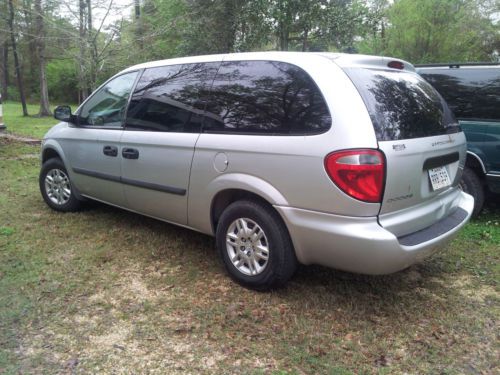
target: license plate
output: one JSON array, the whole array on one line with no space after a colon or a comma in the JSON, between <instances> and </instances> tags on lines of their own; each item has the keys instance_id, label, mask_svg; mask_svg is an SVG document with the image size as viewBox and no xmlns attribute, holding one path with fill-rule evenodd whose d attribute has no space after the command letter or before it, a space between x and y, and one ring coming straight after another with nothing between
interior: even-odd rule
<instances>
[{"instance_id":1,"label":"license plate","mask_svg":"<svg viewBox=\"0 0 500 375\"><path fill-rule=\"evenodd\" d=\"M444 166L435 168L428 170L429 175L433 190L435 191L444 187L450 186L451 185L451 181L447 172L446 168Z\"/></svg>"}]
</instances>

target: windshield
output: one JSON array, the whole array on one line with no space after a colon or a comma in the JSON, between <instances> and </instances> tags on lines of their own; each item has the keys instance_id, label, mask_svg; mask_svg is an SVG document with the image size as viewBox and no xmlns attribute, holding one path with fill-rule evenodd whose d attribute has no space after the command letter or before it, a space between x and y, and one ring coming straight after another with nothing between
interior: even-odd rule
<instances>
[{"instance_id":1,"label":"windshield","mask_svg":"<svg viewBox=\"0 0 500 375\"><path fill-rule=\"evenodd\" d=\"M444 100L432 86L415 73L405 71L358 68L348 68L344 69L359 91L369 112L378 141L387 141L426 137L458 132L460 129L456 120Z\"/></svg>"}]
</instances>

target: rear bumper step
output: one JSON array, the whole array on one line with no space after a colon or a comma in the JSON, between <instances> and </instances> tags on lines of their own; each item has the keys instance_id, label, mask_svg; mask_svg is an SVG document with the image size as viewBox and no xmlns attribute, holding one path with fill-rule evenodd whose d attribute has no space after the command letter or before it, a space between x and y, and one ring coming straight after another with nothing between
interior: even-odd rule
<instances>
[{"instance_id":1,"label":"rear bumper step","mask_svg":"<svg viewBox=\"0 0 500 375\"><path fill-rule=\"evenodd\" d=\"M467 211L459 207L455 212L432 225L428 227L413 233L404 236L398 237L398 241L401 245L408 246L415 246L435 238L444 234L448 232L454 228L462 223L468 215Z\"/></svg>"}]
</instances>

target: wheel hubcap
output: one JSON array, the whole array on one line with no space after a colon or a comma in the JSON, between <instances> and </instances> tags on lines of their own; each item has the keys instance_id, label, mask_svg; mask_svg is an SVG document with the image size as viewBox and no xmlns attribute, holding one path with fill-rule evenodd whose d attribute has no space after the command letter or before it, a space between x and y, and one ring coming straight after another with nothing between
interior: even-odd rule
<instances>
[{"instance_id":1,"label":"wheel hubcap","mask_svg":"<svg viewBox=\"0 0 500 375\"><path fill-rule=\"evenodd\" d=\"M69 201L71 194L71 189L69 179L65 172L59 169L51 169L47 174L45 178L45 190L47 195L52 202L58 205L63 205Z\"/></svg>"},{"instance_id":2,"label":"wheel hubcap","mask_svg":"<svg viewBox=\"0 0 500 375\"><path fill-rule=\"evenodd\" d=\"M269 257L269 250L267 238L263 230L257 223L250 219L246 218L239 218L231 223L228 229L226 237L226 247L229 258L234 266L242 273L246 275L253 276L257 275L264 271L268 263Z\"/></svg>"}]
</instances>

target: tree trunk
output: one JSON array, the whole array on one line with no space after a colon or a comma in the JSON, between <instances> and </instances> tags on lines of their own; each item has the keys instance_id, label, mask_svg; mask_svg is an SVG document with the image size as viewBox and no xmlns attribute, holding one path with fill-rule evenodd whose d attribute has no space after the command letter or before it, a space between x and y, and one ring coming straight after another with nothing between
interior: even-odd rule
<instances>
[{"instance_id":1,"label":"tree trunk","mask_svg":"<svg viewBox=\"0 0 500 375\"><path fill-rule=\"evenodd\" d=\"M23 112L23 116L28 116L28 114L22 79L20 66L17 51L17 47L15 37L14 28L13 23L14 25L14 13L13 0L8 0L9 10L9 17L8 21L10 34L11 38L11 43L13 52L15 69L18 86L21 101Z\"/></svg>"},{"instance_id":2,"label":"tree trunk","mask_svg":"<svg viewBox=\"0 0 500 375\"><path fill-rule=\"evenodd\" d=\"M29 98L32 93L36 92L37 86L37 76L38 66L36 50L37 46L35 29L34 24L32 8L32 1L22 0L22 10L24 14L24 23L23 42L28 44L27 53L23 56L27 56L28 70L24 69L23 73L25 88ZM25 68L26 64L24 64Z\"/></svg>"},{"instance_id":3,"label":"tree trunk","mask_svg":"<svg viewBox=\"0 0 500 375\"><path fill-rule=\"evenodd\" d=\"M304 34L302 42L302 51L304 52L308 50L308 37L309 31L307 27L304 31Z\"/></svg>"},{"instance_id":4,"label":"tree trunk","mask_svg":"<svg viewBox=\"0 0 500 375\"><path fill-rule=\"evenodd\" d=\"M37 53L39 62L40 98L40 105L39 116L51 116L48 93L48 89L45 68L46 63L45 58L45 42L44 38L45 36L44 29L43 12L41 4L41 0L35 0L36 33L37 37Z\"/></svg>"},{"instance_id":5,"label":"tree trunk","mask_svg":"<svg viewBox=\"0 0 500 375\"><path fill-rule=\"evenodd\" d=\"M136 39L138 43L140 51L141 49L142 51L144 47L143 36L143 32L142 21L140 4L140 0L134 0L135 16L136 27L135 29L136 35Z\"/></svg>"},{"instance_id":6,"label":"tree trunk","mask_svg":"<svg viewBox=\"0 0 500 375\"><path fill-rule=\"evenodd\" d=\"M282 13L281 18L278 22L279 24L279 49L283 51L288 51L289 47L290 30L291 22L292 22L291 15L291 4L285 1L286 2L280 2L280 10Z\"/></svg>"},{"instance_id":7,"label":"tree trunk","mask_svg":"<svg viewBox=\"0 0 500 375\"><path fill-rule=\"evenodd\" d=\"M386 38L385 23L382 19L381 26L381 35L382 47L382 51L385 52L387 47Z\"/></svg>"},{"instance_id":8,"label":"tree trunk","mask_svg":"<svg viewBox=\"0 0 500 375\"><path fill-rule=\"evenodd\" d=\"M9 46L6 40L0 48L1 70L0 84L1 86L1 95L4 101L8 99L8 87L9 83L8 66L8 50Z\"/></svg>"},{"instance_id":9,"label":"tree trunk","mask_svg":"<svg viewBox=\"0 0 500 375\"><path fill-rule=\"evenodd\" d=\"M97 80L97 68L98 64L97 59L97 36L94 37L94 33L92 17L92 0L87 0L87 18L88 22L87 29L88 45L90 53L89 72L87 84L87 95L90 95L95 88Z\"/></svg>"},{"instance_id":10,"label":"tree trunk","mask_svg":"<svg viewBox=\"0 0 500 375\"><path fill-rule=\"evenodd\" d=\"M79 54L78 69L79 91L79 103L83 102L87 97L87 88L85 66L85 53L86 49L85 47L87 42L86 37L86 23L85 19L86 9L86 0L79 0Z\"/></svg>"},{"instance_id":11,"label":"tree trunk","mask_svg":"<svg viewBox=\"0 0 500 375\"><path fill-rule=\"evenodd\" d=\"M285 26L282 31L281 38L280 49L283 51L288 51L289 47L289 35L288 26Z\"/></svg>"}]
</instances>

